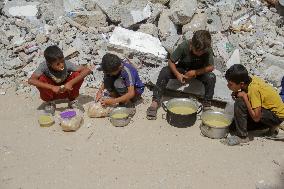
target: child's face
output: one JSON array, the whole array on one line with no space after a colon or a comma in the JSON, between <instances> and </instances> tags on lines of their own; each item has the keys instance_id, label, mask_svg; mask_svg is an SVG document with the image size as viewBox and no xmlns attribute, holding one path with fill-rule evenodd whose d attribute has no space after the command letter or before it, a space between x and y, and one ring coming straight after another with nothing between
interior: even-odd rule
<instances>
[{"instance_id":1,"label":"child's face","mask_svg":"<svg viewBox=\"0 0 284 189\"><path fill-rule=\"evenodd\" d=\"M238 92L238 91L243 89L244 87L244 82L242 82L238 84L234 82L230 81L226 81L229 83L227 83L227 87L232 91L234 92Z\"/></svg>"},{"instance_id":2,"label":"child's face","mask_svg":"<svg viewBox=\"0 0 284 189\"><path fill-rule=\"evenodd\" d=\"M115 76L119 74L122 68L122 66L120 66L118 70L117 68L117 70L110 73L108 73L112 76Z\"/></svg>"},{"instance_id":3,"label":"child's face","mask_svg":"<svg viewBox=\"0 0 284 189\"><path fill-rule=\"evenodd\" d=\"M51 63L51 68L55 71L63 71L64 69L64 58L60 59L59 59Z\"/></svg>"}]
</instances>

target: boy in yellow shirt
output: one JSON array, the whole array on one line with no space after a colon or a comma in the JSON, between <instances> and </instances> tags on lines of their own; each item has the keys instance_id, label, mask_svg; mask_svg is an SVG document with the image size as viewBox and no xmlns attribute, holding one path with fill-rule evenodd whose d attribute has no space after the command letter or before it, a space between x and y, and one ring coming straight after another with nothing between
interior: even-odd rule
<instances>
[{"instance_id":1,"label":"boy in yellow shirt","mask_svg":"<svg viewBox=\"0 0 284 189\"><path fill-rule=\"evenodd\" d=\"M235 100L234 109L234 122L236 129L236 136L232 136L227 139L227 145L235 145L249 141L248 134L248 130L251 128L263 127L269 128L269 134L277 135L278 133L277 126L281 124L284 119L284 105L281 98L277 92L273 87L266 83L261 79L255 76L249 77L248 72L244 66L240 64L235 64L229 68L226 72L225 77L228 83L227 85L229 89L233 91L232 95Z\"/></svg>"}]
</instances>

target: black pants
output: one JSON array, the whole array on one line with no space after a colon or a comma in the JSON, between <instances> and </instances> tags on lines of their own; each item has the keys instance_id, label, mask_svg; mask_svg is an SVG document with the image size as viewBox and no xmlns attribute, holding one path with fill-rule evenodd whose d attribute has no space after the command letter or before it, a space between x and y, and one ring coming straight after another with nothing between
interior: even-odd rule
<instances>
[{"instance_id":1,"label":"black pants","mask_svg":"<svg viewBox=\"0 0 284 189\"><path fill-rule=\"evenodd\" d=\"M269 110L262 108L261 111L261 118L259 122L254 122L249 113L246 105L242 98L238 98L235 102L234 107L234 122L231 129L236 129L236 135L242 137L247 137L248 135L248 130L252 130L268 128L279 125L282 121L276 114Z\"/></svg>"},{"instance_id":2,"label":"black pants","mask_svg":"<svg viewBox=\"0 0 284 189\"><path fill-rule=\"evenodd\" d=\"M159 74L158 79L153 91L153 101L160 102L168 82L171 79L176 79L176 77L172 72L168 66L163 68L162 69ZM196 79L202 82L205 88L205 94L204 99L207 100L212 100L214 94L214 90L216 81L216 77L214 73L210 72L202 75L197 76ZM181 68L177 68L177 69L180 73L185 74L186 72L187 71Z\"/></svg>"}]
</instances>

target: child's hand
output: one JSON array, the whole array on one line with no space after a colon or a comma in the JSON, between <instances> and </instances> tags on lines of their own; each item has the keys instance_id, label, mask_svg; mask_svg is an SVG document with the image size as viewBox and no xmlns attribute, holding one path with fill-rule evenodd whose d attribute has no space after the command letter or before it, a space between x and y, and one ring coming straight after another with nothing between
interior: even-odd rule
<instances>
[{"instance_id":1,"label":"child's hand","mask_svg":"<svg viewBox=\"0 0 284 189\"><path fill-rule=\"evenodd\" d=\"M73 90L73 86L69 83L66 83L64 86L64 90L67 91L72 91Z\"/></svg>"},{"instance_id":2,"label":"child's hand","mask_svg":"<svg viewBox=\"0 0 284 189\"><path fill-rule=\"evenodd\" d=\"M116 103L114 98L110 98L106 99L101 99L101 101L100 101L103 107L104 106L108 106L116 104Z\"/></svg>"},{"instance_id":3,"label":"child's hand","mask_svg":"<svg viewBox=\"0 0 284 189\"><path fill-rule=\"evenodd\" d=\"M100 90L96 93L96 97L95 101L97 102L102 98L103 94L104 93Z\"/></svg>"},{"instance_id":4,"label":"child's hand","mask_svg":"<svg viewBox=\"0 0 284 189\"><path fill-rule=\"evenodd\" d=\"M183 84L184 84L186 79L187 79L189 78L182 74L179 74L177 77L178 80Z\"/></svg>"},{"instance_id":5,"label":"child's hand","mask_svg":"<svg viewBox=\"0 0 284 189\"><path fill-rule=\"evenodd\" d=\"M61 91L60 86L53 86L52 89L53 92L57 94Z\"/></svg>"}]
</instances>

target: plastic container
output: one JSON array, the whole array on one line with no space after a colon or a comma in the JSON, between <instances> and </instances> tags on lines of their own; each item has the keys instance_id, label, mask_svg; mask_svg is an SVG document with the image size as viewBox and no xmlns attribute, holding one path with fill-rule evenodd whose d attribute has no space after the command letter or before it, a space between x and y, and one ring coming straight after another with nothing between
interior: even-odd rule
<instances>
[{"instance_id":1,"label":"plastic container","mask_svg":"<svg viewBox=\"0 0 284 189\"><path fill-rule=\"evenodd\" d=\"M78 111L77 109L75 110L67 110L61 113L60 113L59 117L59 121L60 125L61 126L63 131L75 131L79 129L83 121L83 116L79 109Z\"/></svg>"},{"instance_id":2,"label":"plastic container","mask_svg":"<svg viewBox=\"0 0 284 189\"><path fill-rule=\"evenodd\" d=\"M38 121L41 127L48 127L52 126L55 122L51 114L41 114L43 115L39 115Z\"/></svg>"}]
</instances>

